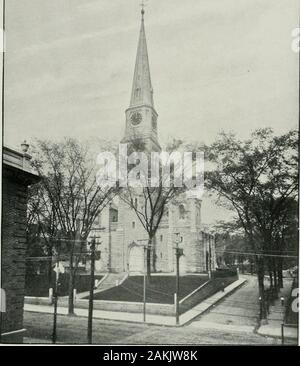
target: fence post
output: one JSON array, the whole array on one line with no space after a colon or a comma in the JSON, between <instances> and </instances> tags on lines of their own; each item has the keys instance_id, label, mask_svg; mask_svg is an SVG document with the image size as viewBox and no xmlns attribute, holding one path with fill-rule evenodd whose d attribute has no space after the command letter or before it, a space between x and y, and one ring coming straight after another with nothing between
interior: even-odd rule
<instances>
[{"instance_id":1,"label":"fence post","mask_svg":"<svg viewBox=\"0 0 300 366\"><path fill-rule=\"evenodd\" d=\"M74 304L76 304L77 296L77 289L74 288L73 290L73 294Z\"/></svg>"},{"instance_id":2,"label":"fence post","mask_svg":"<svg viewBox=\"0 0 300 366\"><path fill-rule=\"evenodd\" d=\"M53 288L49 288L49 303L52 304L53 302Z\"/></svg>"},{"instance_id":3,"label":"fence post","mask_svg":"<svg viewBox=\"0 0 300 366\"><path fill-rule=\"evenodd\" d=\"M281 327L281 344L284 345L284 325L282 322Z\"/></svg>"}]
</instances>

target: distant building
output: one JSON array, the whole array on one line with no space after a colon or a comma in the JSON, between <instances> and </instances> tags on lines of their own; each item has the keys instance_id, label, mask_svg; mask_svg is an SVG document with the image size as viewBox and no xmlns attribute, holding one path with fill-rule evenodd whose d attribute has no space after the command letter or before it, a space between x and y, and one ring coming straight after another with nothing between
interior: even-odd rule
<instances>
[{"instance_id":1,"label":"distant building","mask_svg":"<svg viewBox=\"0 0 300 366\"><path fill-rule=\"evenodd\" d=\"M214 237L203 229L201 222L201 200L191 193L189 196L185 195L168 205L167 211L161 222L160 226L157 232L152 252L152 270L159 272L173 272L175 268L174 243L174 232L180 232L180 245L184 251L184 255L180 260L181 271L190 272L202 272L215 269L216 265ZM98 248L101 252L101 259L96 262L96 268L100 271L125 272L144 272L144 250L141 246L139 240L147 238L147 234L133 210L121 200L116 201L104 210L96 225L105 229L101 234L101 244ZM131 96L129 108L125 111L126 119L125 133L122 143L131 143L133 139L143 142L144 150L160 152L161 148L158 140L157 125L158 114L154 106L153 91L151 79L144 23L144 11L142 11L142 18L138 46ZM135 197L136 205L143 204L143 198Z\"/></svg>"},{"instance_id":2,"label":"distant building","mask_svg":"<svg viewBox=\"0 0 300 366\"><path fill-rule=\"evenodd\" d=\"M2 221L1 244L1 289L6 301L5 308L1 308L1 342L6 343L21 343L25 331L23 327L23 312L25 289L25 265L26 243L26 221L27 199L27 190L29 186L39 181L39 177L32 173L29 162L30 157L27 153L28 145L22 143L23 153L14 150L6 147L3 148L2 181Z\"/></svg>"}]
</instances>

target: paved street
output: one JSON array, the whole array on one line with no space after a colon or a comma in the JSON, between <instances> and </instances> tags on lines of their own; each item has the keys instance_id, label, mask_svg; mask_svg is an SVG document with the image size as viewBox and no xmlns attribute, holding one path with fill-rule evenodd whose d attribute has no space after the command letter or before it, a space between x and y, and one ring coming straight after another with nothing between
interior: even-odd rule
<instances>
[{"instance_id":1,"label":"paved street","mask_svg":"<svg viewBox=\"0 0 300 366\"><path fill-rule=\"evenodd\" d=\"M197 329L190 326L186 326L177 328L173 327L155 326L132 323L98 320L94 320L94 335L93 340L95 344L161 344L165 345L170 344L197 344L201 345L208 344L279 344L279 341L254 334L233 331L209 329ZM48 314L25 312L25 321L24 325L28 332L25 342L51 342L52 315ZM60 316L58 319L58 343L86 343L86 338L87 318Z\"/></svg>"},{"instance_id":2,"label":"paved street","mask_svg":"<svg viewBox=\"0 0 300 366\"><path fill-rule=\"evenodd\" d=\"M133 323L94 319L94 344L197 344L201 345L208 344L248 344L252 345L269 344L281 345L281 340L258 335L254 331L258 324L258 315L259 311L257 282L255 276L245 276L247 283L223 300L207 313L195 319L188 325L181 327L175 327L151 325L146 325L139 323ZM81 317L69 317L61 314L58 318L58 343L86 343L86 336L87 318ZM25 312L24 326L28 329L26 342L51 342L52 315L32 312Z\"/></svg>"},{"instance_id":3,"label":"paved street","mask_svg":"<svg viewBox=\"0 0 300 366\"><path fill-rule=\"evenodd\" d=\"M258 300L258 289L256 276L252 276L240 276L247 279L247 282L239 289L229 296L227 297L208 313L196 319L191 325L194 327L202 327L206 324L209 324L211 328L218 328L228 326L228 329L233 329L237 327L246 331L252 332L258 324L259 307Z\"/></svg>"}]
</instances>

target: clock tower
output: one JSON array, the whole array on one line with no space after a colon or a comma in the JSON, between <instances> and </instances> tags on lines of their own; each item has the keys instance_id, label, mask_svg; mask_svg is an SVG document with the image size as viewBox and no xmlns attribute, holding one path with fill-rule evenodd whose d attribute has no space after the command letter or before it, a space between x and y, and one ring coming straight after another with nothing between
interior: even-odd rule
<instances>
[{"instance_id":1,"label":"clock tower","mask_svg":"<svg viewBox=\"0 0 300 366\"><path fill-rule=\"evenodd\" d=\"M157 121L158 115L154 107L153 94L153 90L151 80L147 45L145 32L144 17L145 12L142 8L142 15L140 32L136 59L131 97L129 108L125 111L126 117L126 122L125 135L121 143L129 143L137 139L141 141L145 144L145 150L150 151L160 151L161 149L157 136Z\"/></svg>"}]
</instances>

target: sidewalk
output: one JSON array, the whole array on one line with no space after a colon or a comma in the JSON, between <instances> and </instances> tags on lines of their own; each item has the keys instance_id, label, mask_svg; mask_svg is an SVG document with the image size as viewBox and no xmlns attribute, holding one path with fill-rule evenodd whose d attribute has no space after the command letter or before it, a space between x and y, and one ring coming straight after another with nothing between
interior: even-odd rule
<instances>
[{"instance_id":1,"label":"sidewalk","mask_svg":"<svg viewBox=\"0 0 300 366\"><path fill-rule=\"evenodd\" d=\"M180 326L184 325L208 310L218 302L241 286L246 282L246 279L240 279L226 287L224 292L220 291L180 316ZM117 312L98 310L93 310L93 318L100 319L123 321L128 322L143 323L143 314L139 313ZM172 326L176 326L175 316L169 316L146 314L146 323L149 324ZM24 311L44 313L53 313L53 306L26 304L24 306ZM77 316L86 317L88 316L88 309L75 308L75 312ZM56 312L60 315L67 315L69 310L65 307L58 307Z\"/></svg>"},{"instance_id":2,"label":"sidewalk","mask_svg":"<svg viewBox=\"0 0 300 366\"><path fill-rule=\"evenodd\" d=\"M266 336L281 338L281 326L283 322L284 324L285 306L281 305L280 297L283 296L286 300L289 295L291 289L292 281L289 279L284 279L284 288L280 290L279 297L275 302L274 306L270 306L270 313L268 316L268 323L260 326L256 332L261 335ZM290 327L284 327L284 338L297 339L298 335L298 329Z\"/></svg>"},{"instance_id":3,"label":"sidewalk","mask_svg":"<svg viewBox=\"0 0 300 366\"><path fill-rule=\"evenodd\" d=\"M201 315L212 308L213 307L219 302L243 285L247 280L243 278L240 278L240 279L234 282L225 288L224 292L220 291L216 293L212 296L202 302L180 316L180 324L183 325L191 321L200 315Z\"/></svg>"}]
</instances>

